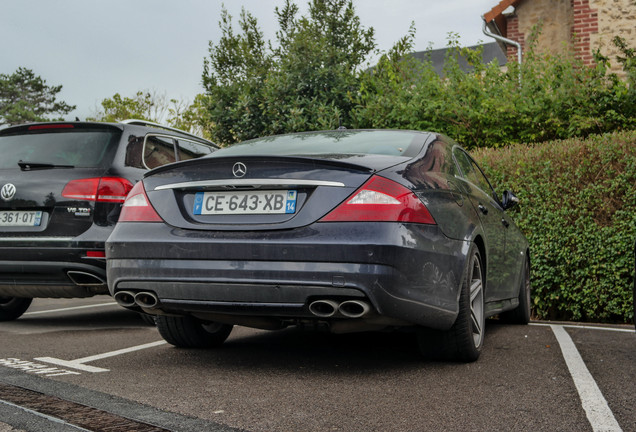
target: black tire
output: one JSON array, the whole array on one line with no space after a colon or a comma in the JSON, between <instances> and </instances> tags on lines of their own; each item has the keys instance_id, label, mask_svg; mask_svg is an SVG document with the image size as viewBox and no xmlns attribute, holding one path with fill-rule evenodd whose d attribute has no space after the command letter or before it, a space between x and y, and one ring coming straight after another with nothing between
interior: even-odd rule
<instances>
[{"instance_id":1,"label":"black tire","mask_svg":"<svg viewBox=\"0 0 636 432\"><path fill-rule=\"evenodd\" d=\"M155 315L145 314L147 313L139 313L139 315L142 321L143 321L147 324L154 326L155 324Z\"/></svg>"},{"instance_id":2,"label":"black tire","mask_svg":"<svg viewBox=\"0 0 636 432\"><path fill-rule=\"evenodd\" d=\"M420 351L425 357L440 360L446 360L466 362L472 362L477 360L481 353L484 341L485 327L484 302L484 278L482 261L477 247L473 245L470 251L468 260L461 287L459 302L459 311L456 321L448 331L439 331L420 327L417 332L417 340Z\"/></svg>"},{"instance_id":3,"label":"black tire","mask_svg":"<svg viewBox=\"0 0 636 432\"><path fill-rule=\"evenodd\" d=\"M232 330L233 325L221 324L212 322L206 323L189 316L168 316L158 315L155 320L157 328L162 337L169 343L177 347L186 348L209 348L219 346L226 340Z\"/></svg>"},{"instance_id":4,"label":"black tire","mask_svg":"<svg viewBox=\"0 0 636 432\"><path fill-rule=\"evenodd\" d=\"M7 321L14 320L20 317L28 308L32 302L32 298L3 297L0 297L0 321Z\"/></svg>"},{"instance_id":5,"label":"black tire","mask_svg":"<svg viewBox=\"0 0 636 432\"><path fill-rule=\"evenodd\" d=\"M505 312L500 315L500 319L507 323L515 324L526 325L530 322L531 312L531 293L530 270L529 265L527 260L525 260L518 299L519 299L519 305L513 310Z\"/></svg>"}]
</instances>

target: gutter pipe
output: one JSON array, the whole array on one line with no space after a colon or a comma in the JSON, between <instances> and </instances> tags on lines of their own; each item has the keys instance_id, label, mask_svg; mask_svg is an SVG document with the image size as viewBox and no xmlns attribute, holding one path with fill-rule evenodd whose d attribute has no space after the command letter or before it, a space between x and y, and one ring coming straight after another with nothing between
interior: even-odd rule
<instances>
[{"instance_id":1,"label":"gutter pipe","mask_svg":"<svg viewBox=\"0 0 636 432\"><path fill-rule=\"evenodd\" d=\"M482 30L485 35L493 38L504 43L516 46L517 50L518 63L520 67L522 63L522 48L520 43L516 41L509 39L491 32L488 29L486 20L482 16L483 22L483 26ZM519 73L519 81L521 84L521 67Z\"/></svg>"},{"instance_id":2,"label":"gutter pipe","mask_svg":"<svg viewBox=\"0 0 636 432\"><path fill-rule=\"evenodd\" d=\"M522 51L521 44L515 41L493 33L488 30L487 26L487 22L483 18L483 26L482 30L485 35L493 38L504 43L513 45L517 47L517 52L518 62L520 66L522 62Z\"/></svg>"}]
</instances>

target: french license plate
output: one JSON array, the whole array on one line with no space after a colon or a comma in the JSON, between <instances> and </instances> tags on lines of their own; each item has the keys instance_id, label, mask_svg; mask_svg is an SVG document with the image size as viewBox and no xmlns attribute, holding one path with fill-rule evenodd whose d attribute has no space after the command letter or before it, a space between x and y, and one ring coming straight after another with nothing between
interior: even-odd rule
<instances>
[{"instance_id":1,"label":"french license plate","mask_svg":"<svg viewBox=\"0 0 636 432\"><path fill-rule=\"evenodd\" d=\"M25 227L36 226L40 226L42 217L42 211L0 211L0 226Z\"/></svg>"},{"instance_id":2,"label":"french license plate","mask_svg":"<svg viewBox=\"0 0 636 432\"><path fill-rule=\"evenodd\" d=\"M250 214L293 214L296 210L297 190L282 190L278 191L245 191L211 192L196 192L193 213L197 215Z\"/></svg>"}]
</instances>

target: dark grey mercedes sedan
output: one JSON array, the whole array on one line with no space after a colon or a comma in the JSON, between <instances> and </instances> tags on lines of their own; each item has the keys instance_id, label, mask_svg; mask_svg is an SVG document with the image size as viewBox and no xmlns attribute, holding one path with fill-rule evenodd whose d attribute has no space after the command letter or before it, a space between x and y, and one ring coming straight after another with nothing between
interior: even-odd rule
<instances>
[{"instance_id":1,"label":"dark grey mercedes sedan","mask_svg":"<svg viewBox=\"0 0 636 432\"><path fill-rule=\"evenodd\" d=\"M506 212L519 201L509 190L498 196L477 164L460 146L444 135L425 132L388 130L339 130L282 135L252 140L229 146L200 159L172 164L149 171L127 196L118 223L107 243L107 276L110 292L122 307L155 315L158 328L164 339L177 347L211 347L223 343L234 325L273 330L295 325L324 328L338 333L385 329L413 329L421 352L427 356L463 361L475 361L483 350L485 318L497 314L511 322L528 323L530 316L530 270L528 242Z\"/></svg>"}]
</instances>

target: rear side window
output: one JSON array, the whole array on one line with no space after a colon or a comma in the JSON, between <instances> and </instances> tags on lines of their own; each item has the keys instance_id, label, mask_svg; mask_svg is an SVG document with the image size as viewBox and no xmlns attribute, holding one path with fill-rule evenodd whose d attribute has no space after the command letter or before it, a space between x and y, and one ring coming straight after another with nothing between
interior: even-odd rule
<instances>
[{"instance_id":1,"label":"rear side window","mask_svg":"<svg viewBox=\"0 0 636 432\"><path fill-rule=\"evenodd\" d=\"M481 170L471 158L462 151L457 148L455 150L455 157L464 175L464 177L478 187L487 194L492 196L496 196L489 182Z\"/></svg>"},{"instance_id":2,"label":"rear side window","mask_svg":"<svg viewBox=\"0 0 636 432\"><path fill-rule=\"evenodd\" d=\"M18 168L18 161L37 163L43 163L57 165L70 165L76 167L105 167L110 164L113 152L112 150L118 141L121 133L116 131L81 129L83 130L27 133L23 134L0 136L0 168Z\"/></svg>"},{"instance_id":3,"label":"rear side window","mask_svg":"<svg viewBox=\"0 0 636 432\"><path fill-rule=\"evenodd\" d=\"M126 160L128 166L136 166L151 169L180 160L185 160L197 158L211 153L214 150L209 146L185 139L174 137L168 135L148 134L144 140L135 139L130 141L128 147ZM143 150L143 160L134 157L141 147Z\"/></svg>"},{"instance_id":4,"label":"rear side window","mask_svg":"<svg viewBox=\"0 0 636 432\"><path fill-rule=\"evenodd\" d=\"M147 136L146 139L143 150L143 160L144 164L149 170L169 163L175 162L175 155L174 140L171 138L160 136Z\"/></svg>"},{"instance_id":5,"label":"rear side window","mask_svg":"<svg viewBox=\"0 0 636 432\"><path fill-rule=\"evenodd\" d=\"M188 140L178 139L178 152L179 160L185 160L197 158L208 154L212 153L212 147L190 141Z\"/></svg>"}]
</instances>

